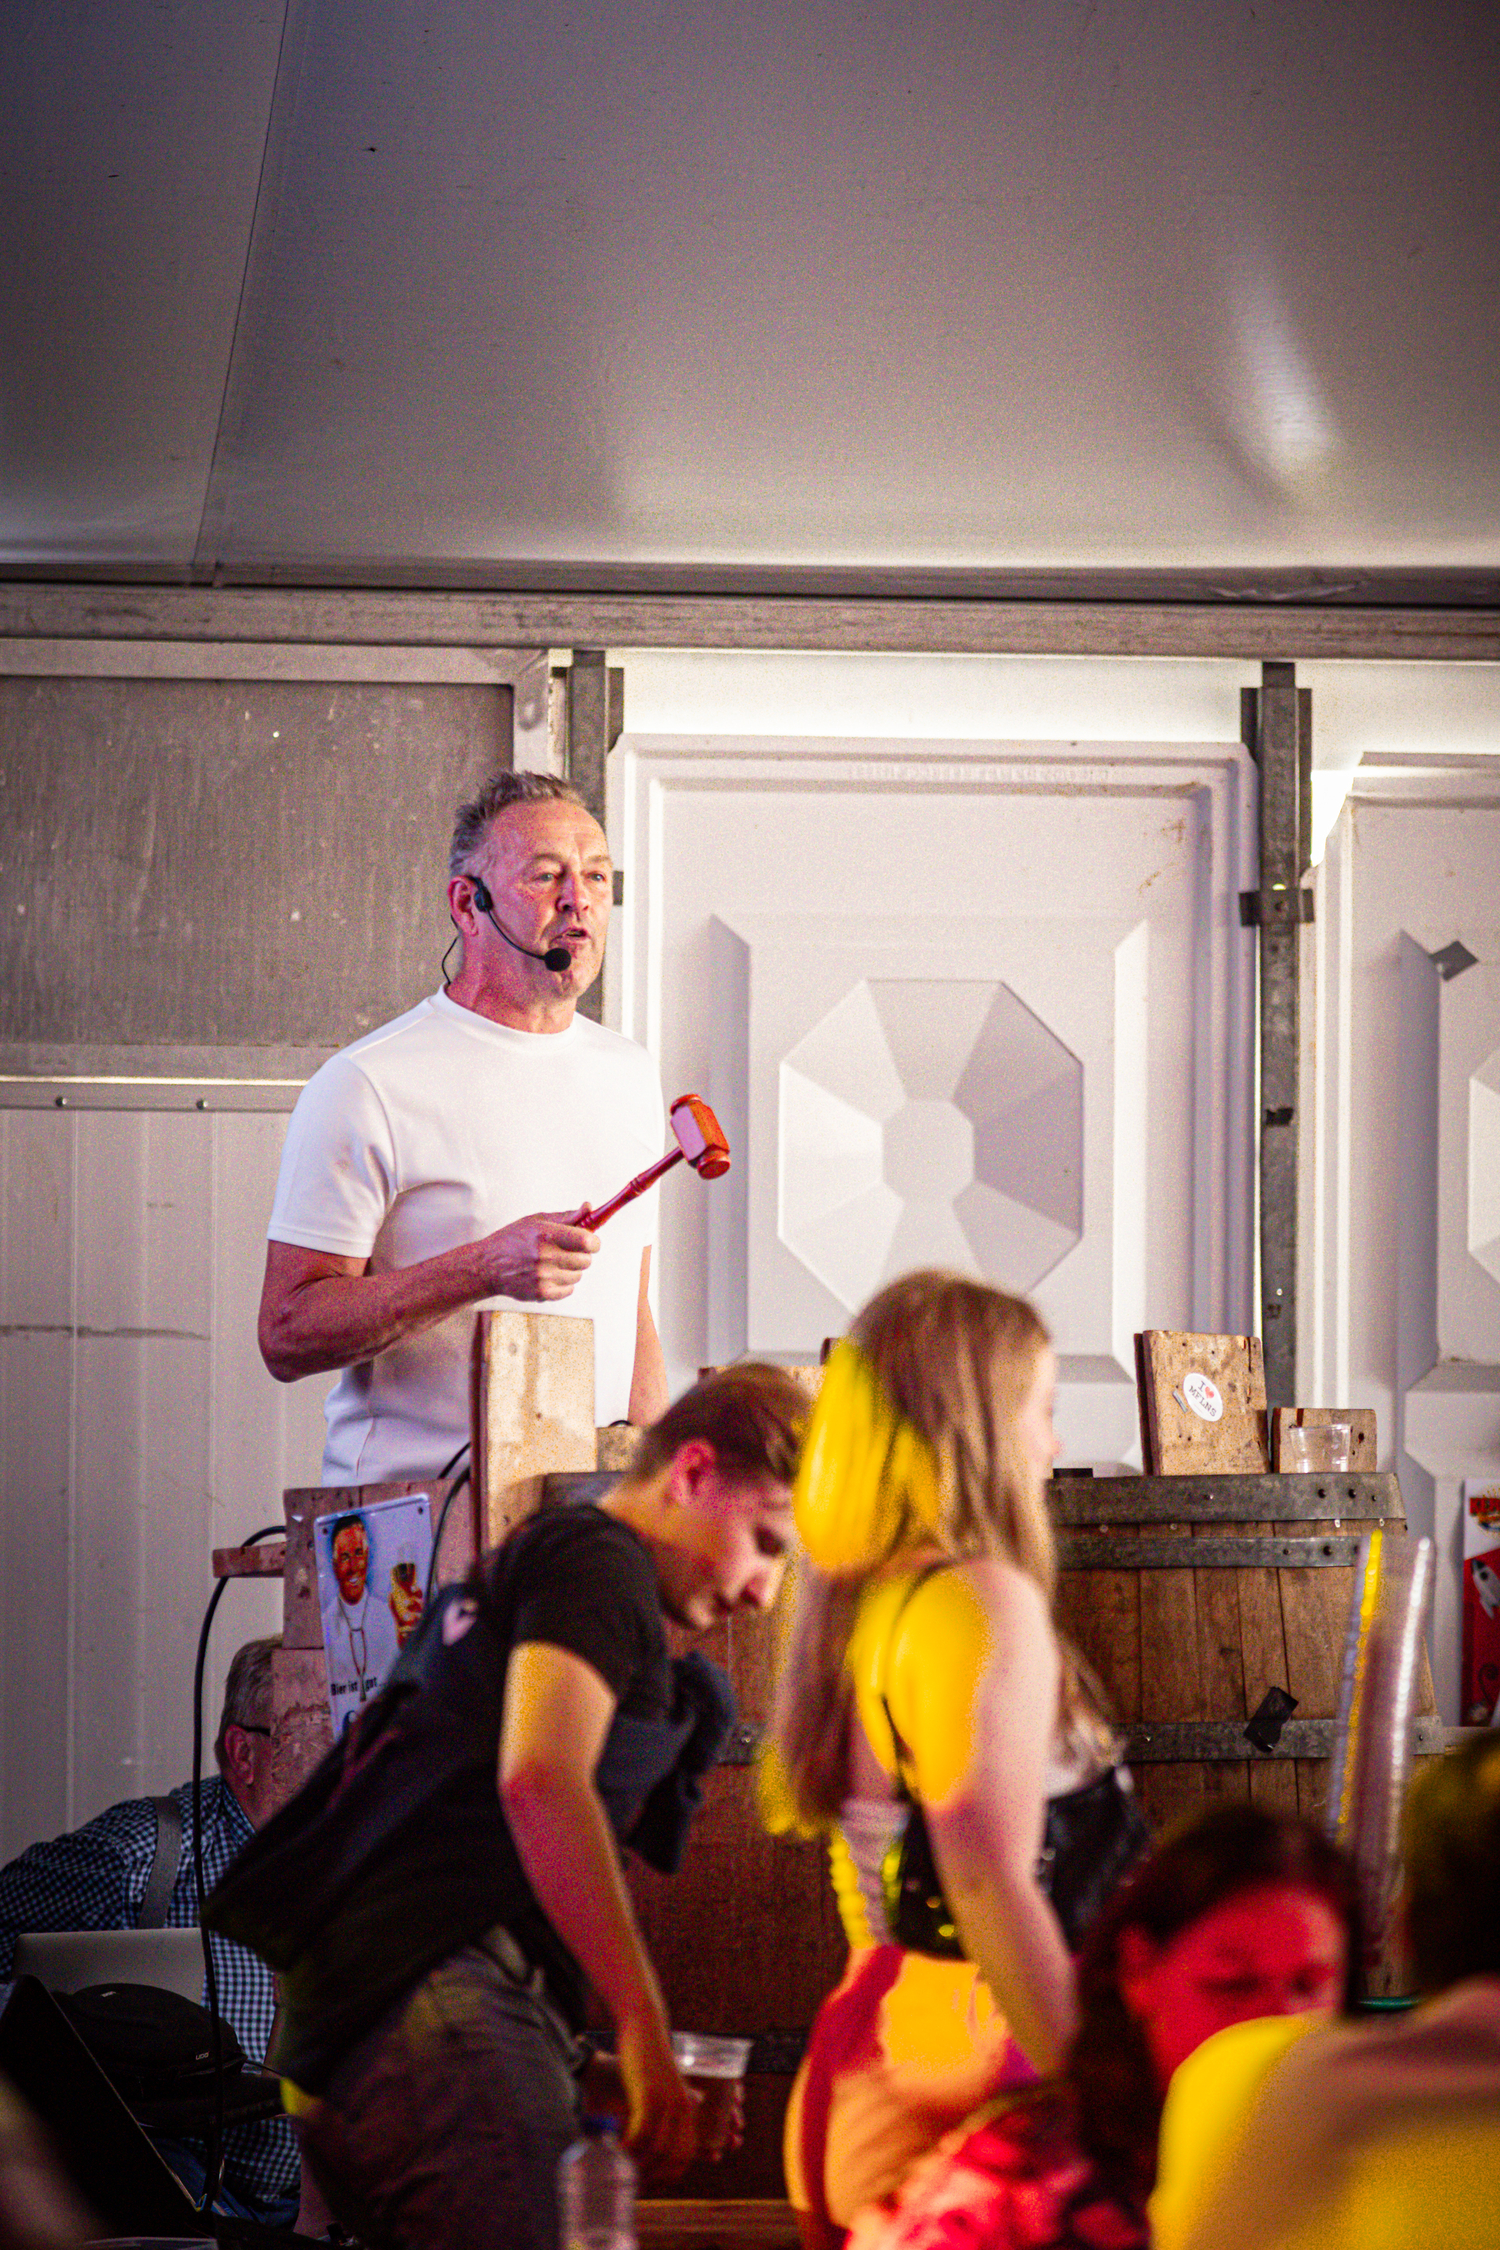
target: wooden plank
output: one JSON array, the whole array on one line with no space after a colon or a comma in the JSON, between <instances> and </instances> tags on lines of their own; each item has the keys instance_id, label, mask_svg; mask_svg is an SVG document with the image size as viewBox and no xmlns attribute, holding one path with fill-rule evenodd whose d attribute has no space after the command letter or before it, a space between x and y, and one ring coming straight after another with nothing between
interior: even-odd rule
<instances>
[{"instance_id":1,"label":"wooden plank","mask_svg":"<svg viewBox=\"0 0 1500 2250\"><path fill-rule=\"evenodd\" d=\"M1141 1724L1162 1720L1204 1721L1213 1717L1204 1685L1199 1650L1196 1577L1190 1567L1142 1573L1140 1594ZM1157 1825L1171 1819L1212 1790L1210 1769L1195 1762L1140 1768L1137 1777L1147 1818ZM1184 1525L1176 1534L1187 1555L1192 1546L1191 1531Z\"/></svg>"},{"instance_id":2,"label":"wooden plank","mask_svg":"<svg viewBox=\"0 0 1500 2250\"><path fill-rule=\"evenodd\" d=\"M1281 1573L1279 1583L1286 1640L1289 1691L1298 1698L1299 1718L1333 1718L1337 1712L1351 1580L1338 1572L1307 1571L1294 1568Z\"/></svg>"},{"instance_id":3,"label":"wooden plank","mask_svg":"<svg viewBox=\"0 0 1500 2250\"><path fill-rule=\"evenodd\" d=\"M1106 1696L1110 1720L1121 1725L1134 1722L1141 1714L1141 1676L1140 1576L1128 1569L1063 1569L1059 1576L1056 1609L1058 1628L1094 1672Z\"/></svg>"},{"instance_id":4,"label":"wooden plank","mask_svg":"<svg viewBox=\"0 0 1500 2250\"><path fill-rule=\"evenodd\" d=\"M1195 1570L1195 1603L1198 1631L1198 1664L1209 1709L1227 1719L1249 1718L1238 1592L1239 1573L1223 1569ZM1202 1543L1195 1534L1194 1545Z\"/></svg>"},{"instance_id":5,"label":"wooden plank","mask_svg":"<svg viewBox=\"0 0 1500 2250\"><path fill-rule=\"evenodd\" d=\"M1272 1569L1248 1568L1239 1573L1238 1588L1241 1644L1247 1717L1258 1709L1268 1690L1274 1687L1289 1692L1286 1633L1280 1598L1278 1573ZM1280 1784L1275 1799L1295 1810L1295 1783L1288 1789ZM1256 1802L1268 1801L1252 1780L1251 1795Z\"/></svg>"},{"instance_id":6,"label":"wooden plank","mask_svg":"<svg viewBox=\"0 0 1500 2250\"><path fill-rule=\"evenodd\" d=\"M322 1648L281 1648L272 1653L272 1779L275 1802L279 1808L302 1786L333 1742L326 1664Z\"/></svg>"},{"instance_id":7,"label":"wooden plank","mask_svg":"<svg viewBox=\"0 0 1500 2250\"><path fill-rule=\"evenodd\" d=\"M212 1549L212 1573L215 1578L281 1578L285 1575L286 1544L284 1540L249 1546Z\"/></svg>"},{"instance_id":8,"label":"wooden plank","mask_svg":"<svg viewBox=\"0 0 1500 2250\"><path fill-rule=\"evenodd\" d=\"M1382 601L1374 578L1369 601L1329 603L1314 586L1290 587L1288 600L1257 600L1252 586L1231 598L1204 599L1191 580L1154 599L1137 579L1122 587L1116 575L1056 573L1021 599L999 578L986 596L964 599L943 574L864 575L856 586L820 593L813 575L797 573L798 591L777 592L785 577L768 573L761 591L594 593L561 590L479 593L170 588L21 581L0 585L0 635L388 642L394 644L807 649L1097 655L1497 661L1500 657L1500 610L1492 599L1445 601L1446 578L1435 581L1430 602L1403 585L1401 600Z\"/></svg>"},{"instance_id":9,"label":"wooden plank","mask_svg":"<svg viewBox=\"0 0 1500 2250\"><path fill-rule=\"evenodd\" d=\"M1298 1719L1336 1718L1354 1571L1315 1572L1291 1569L1280 1574L1279 1583L1288 1658L1288 1690L1298 1698ZM1321 1823L1326 1806L1330 1762L1327 1758L1296 1760L1298 1808L1303 1817Z\"/></svg>"},{"instance_id":10,"label":"wooden plank","mask_svg":"<svg viewBox=\"0 0 1500 2250\"><path fill-rule=\"evenodd\" d=\"M779 2197L720 2198L682 2197L641 2199L636 2205L636 2235L641 2250L795 2250L800 2238L796 2216L791 2205Z\"/></svg>"},{"instance_id":11,"label":"wooden plank","mask_svg":"<svg viewBox=\"0 0 1500 2250\"><path fill-rule=\"evenodd\" d=\"M573 1317L502 1310L479 1313L476 1325L476 1390L474 1471L483 1543L491 1546L540 1505L543 1477L550 1472L594 1469L598 1463L594 1403L593 1322Z\"/></svg>"},{"instance_id":12,"label":"wooden plank","mask_svg":"<svg viewBox=\"0 0 1500 2250\"><path fill-rule=\"evenodd\" d=\"M1295 1815L1298 1811L1298 1775L1295 1761L1274 1758L1251 1761L1247 1766L1249 1801L1262 1809L1276 1814Z\"/></svg>"},{"instance_id":13,"label":"wooden plank","mask_svg":"<svg viewBox=\"0 0 1500 2250\"><path fill-rule=\"evenodd\" d=\"M1151 1449L1147 1470L1162 1475L1265 1472L1269 1466L1266 1438L1266 1392L1260 1341L1254 1337L1149 1330L1141 1332L1138 1349Z\"/></svg>"}]
</instances>

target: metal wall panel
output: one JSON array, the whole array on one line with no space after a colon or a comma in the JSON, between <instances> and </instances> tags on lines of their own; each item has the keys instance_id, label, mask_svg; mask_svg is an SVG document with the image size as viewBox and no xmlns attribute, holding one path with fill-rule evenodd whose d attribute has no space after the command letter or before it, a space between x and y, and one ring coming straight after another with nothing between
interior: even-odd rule
<instances>
[{"instance_id":1,"label":"metal wall panel","mask_svg":"<svg viewBox=\"0 0 1500 2250\"><path fill-rule=\"evenodd\" d=\"M0 1043L18 1046L334 1047L400 1012L433 987L451 931L445 906L446 848L455 804L511 754L510 688L281 679L77 678L0 678L0 884L11 943L0 981Z\"/></svg>"},{"instance_id":2,"label":"metal wall panel","mask_svg":"<svg viewBox=\"0 0 1500 2250\"><path fill-rule=\"evenodd\" d=\"M0 908L11 940L0 974L0 1723L0 1854L74 1824L122 1796L174 1786L190 1768L192 1666L215 1547L281 1520L281 1490L319 1476L324 1379L283 1390L265 1374L254 1337L267 1221L291 1101L317 1059L434 989L447 940L446 847L454 805L511 754L513 697L503 653L362 651L333 675L298 649L219 650L195 678L188 657L118 647L112 670L50 659L0 679ZM280 1625L278 1585L233 1585L217 1613L204 1700L212 1722L229 1656L242 1640Z\"/></svg>"},{"instance_id":3,"label":"metal wall panel","mask_svg":"<svg viewBox=\"0 0 1500 2250\"><path fill-rule=\"evenodd\" d=\"M280 1518L282 1487L316 1481L322 1438L322 1379L282 1390L261 1367L254 1334L267 1220L285 1126L284 1113L30 1109L0 1111L0 1455L5 1473L0 1498L0 1684L0 1855L76 1823L120 1797L174 1786L190 1769L192 1666L201 1617L211 1589L210 1550ZM279 1628L279 1585L231 1586L216 1623L205 1701L211 1731L229 1655L244 1638Z\"/></svg>"}]
</instances>

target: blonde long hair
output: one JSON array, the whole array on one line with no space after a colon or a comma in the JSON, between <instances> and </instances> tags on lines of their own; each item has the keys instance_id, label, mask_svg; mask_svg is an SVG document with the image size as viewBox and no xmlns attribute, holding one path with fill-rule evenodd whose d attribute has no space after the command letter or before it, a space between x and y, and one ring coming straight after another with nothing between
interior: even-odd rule
<instances>
[{"instance_id":1,"label":"blonde long hair","mask_svg":"<svg viewBox=\"0 0 1500 2250\"><path fill-rule=\"evenodd\" d=\"M860 1597L870 1576L903 1550L934 1545L955 1560L994 1557L1008 1561L1034 1580L1051 1603L1056 1579L1055 1543L1042 1480L1027 1460L1017 1427L1050 1337L1030 1304L955 1273L918 1270L891 1283L861 1311L849 1335L890 1410L922 1440L936 1474L925 1493L909 1497L884 1489L878 1510L868 1511L871 1536L862 1548L857 1529L841 1541L848 1559L835 1574L802 1557L773 1714L763 1797L771 1825L815 1830L831 1823L847 1793L852 1686L844 1657ZM819 1468L817 1410L804 1454L804 1477L836 1475L836 1459ZM799 1502L818 1500L799 1483Z\"/></svg>"}]
</instances>

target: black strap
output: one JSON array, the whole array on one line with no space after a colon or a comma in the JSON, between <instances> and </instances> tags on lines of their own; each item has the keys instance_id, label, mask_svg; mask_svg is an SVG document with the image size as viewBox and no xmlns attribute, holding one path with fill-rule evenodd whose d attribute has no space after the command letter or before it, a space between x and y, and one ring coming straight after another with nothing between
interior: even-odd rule
<instances>
[{"instance_id":1,"label":"black strap","mask_svg":"<svg viewBox=\"0 0 1500 2250\"><path fill-rule=\"evenodd\" d=\"M915 1575L902 1598L888 1628L883 1669L884 1680L888 1683L893 1644L900 1623L915 1596L933 1575L952 1566L946 1559L925 1565ZM895 1776L899 1801L907 1803L916 1801L902 1770L903 1756L909 1760L910 1752L894 1721L884 1684L880 1700L891 1736L896 1766Z\"/></svg>"},{"instance_id":2,"label":"black strap","mask_svg":"<svg viewBox=\"0 0 1500 2250\"><path fill-rule=\"evenodd\" d=\"M136 1923L139 1928L164 1928L180 1862L183 1834L182 1814L174 1797L165 1796L151 1800L156 1813L156 1841L154 1854Z\"/></svg>"}]
</instances>

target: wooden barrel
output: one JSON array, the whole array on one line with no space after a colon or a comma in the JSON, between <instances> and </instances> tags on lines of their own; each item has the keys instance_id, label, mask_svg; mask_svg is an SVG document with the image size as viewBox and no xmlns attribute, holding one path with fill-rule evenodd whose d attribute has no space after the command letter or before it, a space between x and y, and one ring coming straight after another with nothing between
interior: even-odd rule
<instances>
[{"instance_id":1,"label":"wooden barrel","mask_svg":"<svg viewBox=\"0 0 1500 2250\"><path fill-rule=\"evenodd\" d=\"M746 2130L744 2148L715 2164L695 2165L672 2192L674 2196L708 2198L778 2198L784 2193L781 2154L782 2121L794 2074L816 2009L842 1976L847 1952L827 1873L825 1844L769 1837L758 1816L753 1758L771 1706L777 1621L770 1617L738 1612L711 1636L692 1639L672 1633L676 1647L696 1646L727 1668L740 1717L726 1760L708 1778L679 1873L664 1878L627 1856L627 1878L645 1939L659 1974L671 2021L676 2028L750 2037L753 2043L745 2092Z\"/></svg>"},{"instance_id":2,"label":"wooden barrel","mask_svg":"<svg viewBox=\"0 0 1500 2250\"><path fill-rule=\"evenodd\" d=\"M1058 1622L1106 1687L1148 1819L1154 1827L1204 1801L1237 1797L1322 1820L1360 1537L1376 1528L1404 1537L1405 1514L1394 1474L1303 1474L1058 1479L1051 1488L1059 1547ZM1416 1695L1418 1752L1441 1751L1445 1738L1424 1653ZM1258 1729L1264 1748L1247 1738L1246 1727L1272 1689L1297 1700L1281 1726Z\"/></svg>"}]
</instances>

